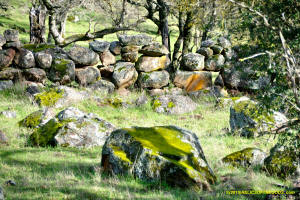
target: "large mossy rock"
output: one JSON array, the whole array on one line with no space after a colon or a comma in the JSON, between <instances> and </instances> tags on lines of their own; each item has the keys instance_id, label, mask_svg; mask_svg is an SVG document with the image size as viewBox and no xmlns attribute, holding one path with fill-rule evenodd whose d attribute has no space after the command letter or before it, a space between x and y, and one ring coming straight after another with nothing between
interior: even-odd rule
<instances>
[{"instance_id":1,"label":"large mossy rock","mask_svg":"<svg viewBox=\"0 0 300 200\"><path fill-rule=\"evenodd\" d=\"M91 113L87 114L73 107L70 107L60 112L55 118L54 118L49 121L45 124L34 131L30 138L31 144L39 146L55 146L57 145L65 147L86 147L99 146L103 145L106 139L109 135L115 128L113 125L100 118L96 115Z\"/></svg>"},{"instance_id":2,"label":"large mossy rock","mask_svg":"<svg viewBox=\"0 0 300 200\"><path fill-rule=\"evenodd\" d=\"M94 90L100 91L101 93L108 94L113 93L115 89L115 85L111 82L106 80L101 79L90 85L89 84L89 88L93 89Z\"/></svg>"},{"instance_id":3,"label":"large mossy rock","mask_svg":"<svg viewBox=\"0 0 300 200\"><path fill-rule=\"evenodd\" d=\"M143 88L152 88L159 89L167 85L168 85L170 76L168 72L164 70L162 71L156 71L148 73L143 72L141 73L140 74L138 79L139 85Z\"/></svg>"},{"instance_id":4,"label":"large mossy rock","mask_svg":"<svg viewBox=\"0 0 300 200\"><path fill-rule=\"evenodd\" d=\"M221 70L225 63L225 59L223 55L215 55L205 61L205 70L212 71L219 71Z\"/></svg>"},{"instance_id":5,"label":"large mossy rock","mask_svg":"<svg viewBox=\"0 0 300 200\"><path fill-rule=\"evenodd\" d=\"M115 84L118 88L126 88L134 84L136 81L138 77L138 74L133 63L127 62L118 62L115 67L115 69L112 77Z\"/></svg>"},{"instance_id":6,"label":"large mossy rock","mask_svg":"<svg viewBox=\"0 0 300 200\"><path fill-rule=\"evenodd\" d=\"M271 132L275 130L285 124L289 120L281 113L277 112L273 111L274 112L268 112L259 108L257 103L251 100L245 99L240 99L235 101L233 106L230 109L230 126L232 132L241 136L248 137L256 137L267 132Z\"/></svg>"},{"instance_id":7,"label":"large mossy rock","mask_svg":"<svg viewBox=\"0 0 300 200\"><path fill-rule=\"evenodd\" d=\"M95 65L100 61L99 56L98 54L97 54L93 51L87 48L78 46L74 46L76 47L71 48L69 52L68 51L68 56L73 60L76 65L81 66L91 66Z\"/></svg>"},{"instance_id":8,"label":"large mossy rock","mask_svg":"<svg viewBox=\"0 0 300 200\"><path fill-rule=\"evenodd\" d=\"M168 59L166 56L156 57L145 56L141 56L138 60L136 64L136 69L139 71L146 72L150 72L162 69L165 69L167 65Z\"/></svg>"},{"instance_id":9,"label":"large mossy rock","mask_svg":"<svg viewBox=\"0 0 300 200\"><path fill-rule=\"evenodd\" d=\"M210 185L215 183L216 178L213 172L210 168L207 162L204 154L197 137L194 133L179 128L174 126L167 126L163 127L155 127L145 128L137 127L121 129L112 132L105 144L102 151L102 156L101 165L104 171L113 174L131 174L139 179L156 182L165 181L170 185L187 188L210 189Z\"/></svg>"},{"instance_id":10,"label":"large mossy rock","mask_svg":"<svg viewBox=\"0 0 300 200\"><path fill-rule=\"evenodd\" d=\"M223 162L231 165L237 167L246 167L262 166L267 155L266 154L266 153L259 149L255 148L247 148L240 151L235 152L228 155L222 159Z\"/></svg>"},{"instance_id":11,"label":"large mossy rock","mask_svg":"<svg viewBox=\"0 0 300 200\"><path fill-rule=\"evenodd\" d=\"M75 80L75 63L71 60L61 58L63 59L56 59L54 60L49 72L48 77L51 81L56 82L58 82L63 85L70 83Z\"/></svg>"},{"instance_id":12,"label":"large mossy rock","mask_svg":"<svg viewBox=\"0 0 300 200\"><path fill-rule=\"evenodd\" d=\"M159 96L153 99L152 104L152 106L155 112L169 114L181 114L188 113L194 111L197 107L197 105L190 97L181 95L175 95L169 94L171 95L165 95Z\"/></svg>"},{"instance_id":13,"label":"large mossy rock","mask_svg":"<svg viewBox=\"0 0 300 200\"><path fill-rule=\"evenodd\" d=\"M264 166L266 170L270 175L279 177L284 179L289 178L293 178L296 180L300 178L300 150L298 149L290 149L286 147L278 145L277 145L271 149L270 154L265 160L264 162Z\"/></svg>"},{"instance_id":14,"label":"large mossy rock","mask_svg":"<svg viewBox=\"0 0 300 200\"><path fill-rule=\"evenodd\" d=\"M189 53L185 55L184 55L182 59L182 68L191 71L199 71L203 70L205 66L204 61L205 61L205 57L203 55L196 53Z\"/></svg>"},{"instance_id":15,"label":"large mossy rock","mask_svg":"<svg viewBox=\"0 0 300 200\"><path fill-rule=\"evenodd\" d=\"M39 110L37 111L36 111L30 114L23 119L24 120L19 121L19 126L25 127L28 128L36 128L42 121L44 114L43 110Z\"/></svg>"},{"instance_id":16,"label":"large mossy rock","mask_svg":"<svg viewBox=\"0 0 300 200\"><path fill-rule=\"evenodd\" d=\"M211 87L212 85L212 75L210 72L198 71L200 72L182 71L177 71L175 75L174 82L175 85L180 88L184 89L188 92L191 92L200 90Z\"/></svg>"}]
</instances>

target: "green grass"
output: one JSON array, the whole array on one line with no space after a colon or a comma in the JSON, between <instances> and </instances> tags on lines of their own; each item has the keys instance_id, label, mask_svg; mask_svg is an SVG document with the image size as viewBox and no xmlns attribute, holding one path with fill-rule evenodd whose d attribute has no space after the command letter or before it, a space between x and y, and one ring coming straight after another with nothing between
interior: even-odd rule
<instances>
[{"instance_id":1,"label":"green grass","mask_svg":"<svg viewBox=\"0 0 300 200\"><path fill-rule=\"evenodd\" d=\"M17 119L0 118L0 128L9 137L9 146L2 146L0 150L0 183L5 191L6 199L77 199L199 199L200 196L209 199L259 199L259 196L236 196L223 194L227 190L244 190L248 189L259 190L280 190L273 185L274 183L289 184L268 176L257 169L248 170L235 168L222 164L220 161L224 156L247 147L255 147L260 148L267 152L276 141L269 138L247 139L228 135L227 130L229 126L229 108L219 109L215 108L214 103L209 101L199 101L199 108L192 113L180 115L164 115L153 112L150 103L138 108L114 108L110 106L101 106L91 99L72 105L86 112L92 112L121 128L135 126L141 126L145 127L167 125L175 125L196 132L209 164L218 178L217 184L213 186L214 192L198 192L167 187L165 183L151 184L129 177L111 177L103 175L100 168L101 152L101 147L86 149L64 148L60 147L52 148L37 148L27 146L27 139L33 130L18 127L17 122L40 108L32 104L29 98L25 97L22 86L18 85L14 89L0 92L0 111L9 108L17 112ZM14 187L5 185L4 182L10 179L14 180L18 185ZM133 93L127 100L135 99L140 93Z\"/></svg>"}]
</instances>

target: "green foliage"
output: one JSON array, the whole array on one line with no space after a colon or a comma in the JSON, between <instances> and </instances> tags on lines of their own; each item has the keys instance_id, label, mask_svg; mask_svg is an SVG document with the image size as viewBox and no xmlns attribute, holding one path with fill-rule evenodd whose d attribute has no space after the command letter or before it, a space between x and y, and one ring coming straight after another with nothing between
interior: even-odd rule
<instances>
[{"instance_id":1,"label":"green foliage","mask_svg":"<svg viewBox=\"0 0 300 200\"><path fill-rule=\"evenodd\" d=\"M51 89L48 91L46 91L42 93L38 94L35 96L35 100L39 103L40 106L51 107L55 105L57 101L63 97L64 91L59 90L55 89Z\"/></svg>"},{"instance_id":2,"label":"green foliage","mask_svg":"<svg viewBox=\"0 0 300 200\"><path fill-rule=\"evenodd\" d=\"M34 112L29 115L25 118L19 122L19 126L23 126L29 128L33 128L37 127L40 123L42 119L43 115L43 111L39 110L39 111Z\"/></svg>"}]
</instances>

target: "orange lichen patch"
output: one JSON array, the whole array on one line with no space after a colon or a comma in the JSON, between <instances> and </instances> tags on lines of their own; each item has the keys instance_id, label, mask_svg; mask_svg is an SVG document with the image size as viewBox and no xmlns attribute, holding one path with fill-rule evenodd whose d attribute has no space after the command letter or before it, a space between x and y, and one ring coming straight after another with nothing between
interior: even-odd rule
<instances>
[{"instance_id":1,"label":"orange lichen patch","mask_svg":"<svg viewBox=\"0 0 300 200\"><path fill-rule=\"evenodd\" d=\"M177 74L174 81L175 85L178 87L184 88L187 92L191 92L201 90L211 86L212 84L211 75L207 74L207 72L197 72L199 73L193 72L181 72Z\"/></svg>"}]
</instances>

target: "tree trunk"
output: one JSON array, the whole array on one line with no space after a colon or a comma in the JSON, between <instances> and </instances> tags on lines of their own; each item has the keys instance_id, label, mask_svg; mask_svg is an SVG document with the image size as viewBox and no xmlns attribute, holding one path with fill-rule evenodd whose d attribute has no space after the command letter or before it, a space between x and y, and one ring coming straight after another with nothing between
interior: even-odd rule
<instances>
[{"instance_id":1,"label":"tree trunk","mask_svg":"<svg viewBox=\"0 0 300 200\"><path fill-rule=\"evenodd\" d=\"M157 0L157 2L159 6L159 20L160 22L159 27L162 39L162 44L167 47L167 48L171 53L170 44L170 39L168 23L169 9L169 8L165 1L163 0Z\"/></svg>"},{"instance_id":2,"label":"tree trunk","mask_svg":"<svg viewBox=\"0 0 300 200\"><path fill-rule=\"evenodd\" d=\"M35 4L31 7L29 16L30 22L30 43L35 44L45 43L46 42L45 35L46 28L45 23L47 12L45 7L44 6Z\"/></svg>"},{"instance_id":3,"label":"tree trunk","mask_svg":"<svg viewBox=\"0 0 300 200\"><path fill-rule=\"evenodd\" d=\"M183 41L183 37L184 21L184 16L182 12L180 12L179 15L178 21L179 35L174 45L174 49L172 59L172 68L175 73L179 68L180 66L179 63L179 59L181 54L180 49L182 45Z\"/></svg>"},{"instance_id":4,"label":"tree trunk","mask_svg":"<svg viewBox=\"0 0 300 200\"><path fill-rule=\"evenodd\" d=\"M186 19L183 30L183 47L182 54L184 55L188 53L189 53L191 44L192 43L193 33L192 28L193 30L194 22L194 13L190 11L188 11L186 15Z\"/></svg>"}]
</instances>

